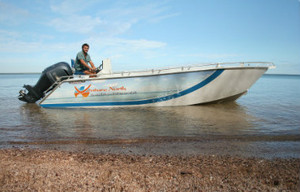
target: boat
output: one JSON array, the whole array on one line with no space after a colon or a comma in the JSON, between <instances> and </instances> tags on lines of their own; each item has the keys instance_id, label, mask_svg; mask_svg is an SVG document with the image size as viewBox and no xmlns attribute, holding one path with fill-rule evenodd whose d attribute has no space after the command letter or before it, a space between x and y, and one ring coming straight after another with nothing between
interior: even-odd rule
<instances>
[{"instance_id":1,"label":"boat","mask_svg":"<svg viewBox=\"0 0 300 192\"><path fill-rule=\"evenodd\" d=\"M96 77L91 77L87 75L76 75L70 64L63 62L58 63L46 68L35 86L24 85L24 89L20 90L19 100L29 103L34 103L38 101L40 106L46 108L87 108L108 107L157 106L179 106L196 105L212 103L218 103L226 101L233 101L245 94L252 85L270 68L275 68L274 64L270 62L243 62L221 63L214 63L170 68L135 71L112 72L110 59L106 59L102 61L101 70Z\"/></svg>"}]
</instances>

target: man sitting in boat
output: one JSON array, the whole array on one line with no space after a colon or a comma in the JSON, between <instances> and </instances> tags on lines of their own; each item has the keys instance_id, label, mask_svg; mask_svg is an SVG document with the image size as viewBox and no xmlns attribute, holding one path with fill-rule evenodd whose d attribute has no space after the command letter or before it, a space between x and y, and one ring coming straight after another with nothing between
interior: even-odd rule
<instances>
[{"instance_id":1,"label":"man sitting in boat","mask_svg":"<svg viewBox=\"0 0 300 192\"><path fill-rule=\"evenodd\" d=\"M75 64L75 74L81 75L79 74L85 75L83 74L90 75L96 75L99 71L95 66L91 59L89 53L88 55L89 45L85 43L85 44L82 45L82 51L79 52L76 57Z\"/></svg>"}]
</instances>

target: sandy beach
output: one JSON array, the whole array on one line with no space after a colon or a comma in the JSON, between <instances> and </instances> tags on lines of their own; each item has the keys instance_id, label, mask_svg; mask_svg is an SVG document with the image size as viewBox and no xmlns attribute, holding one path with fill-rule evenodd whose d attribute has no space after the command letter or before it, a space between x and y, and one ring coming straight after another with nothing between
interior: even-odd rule
<instances>
[{"instance_id":1,"label":"sandy beach","mask_svg":"<svg viewBox=\"0 0 300 192\"><path fill-rule=\"evenodd\" d=\"M55 150L17 149L0 149L0 191L300 191L299 180L300 160L296 158L282 159L274 159L252 158L234 156L210 155L192 155L188 156L168 155L146 155L112 154L96 154L84 152L66 152Z\"/></svg>"}]
</instances>

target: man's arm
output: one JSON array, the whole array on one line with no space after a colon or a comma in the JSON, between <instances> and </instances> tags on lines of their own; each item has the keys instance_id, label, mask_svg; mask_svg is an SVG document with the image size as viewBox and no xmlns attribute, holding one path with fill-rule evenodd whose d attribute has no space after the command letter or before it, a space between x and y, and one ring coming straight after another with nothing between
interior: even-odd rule
<instances>
[{"instance_id":1,"label":"man's arm","mask_svg":"<svg viewBox=\"0 0 300 192\"><path fill-rule=\"evenodd\" d=\"M92 61L91 59L89 62L91 64L92 68L92 69L96 69L96 68L93 62Z\"/></svg>"},{"instance_id":2,"label":"man's arm","mask_svg":"<svg viewBox=\"0 0 300 192\"><path fill-rule=\"evenodd\" d=\"M85 65L84 66L90 70L92 70L92 68L86 63L85 62L83 59L78 60L82 63L81 64Z\"/></svg>"}]
</instances>

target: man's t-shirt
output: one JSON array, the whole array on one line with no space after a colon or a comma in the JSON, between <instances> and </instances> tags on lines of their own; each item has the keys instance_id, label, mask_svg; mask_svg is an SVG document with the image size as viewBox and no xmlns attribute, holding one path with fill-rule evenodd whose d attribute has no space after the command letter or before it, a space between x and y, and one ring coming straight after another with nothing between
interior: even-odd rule
<instances>
[{"instance_id":1,"label":"man's t-shirt","mask_svg":"<svg viewBox=\"0 0 300 192\"><path fill-rule=\"evenodd\" d=\"M75 70L78 71L84 71L88 69L89 68L85 67L82 63L81 65L80 59L83 59L87 65L91 59L88 53L86 56L85 58L85 56L83 52L84 51L80 51L77 55L76 57L75 64Z\"/></svg>"}]
</instances>

